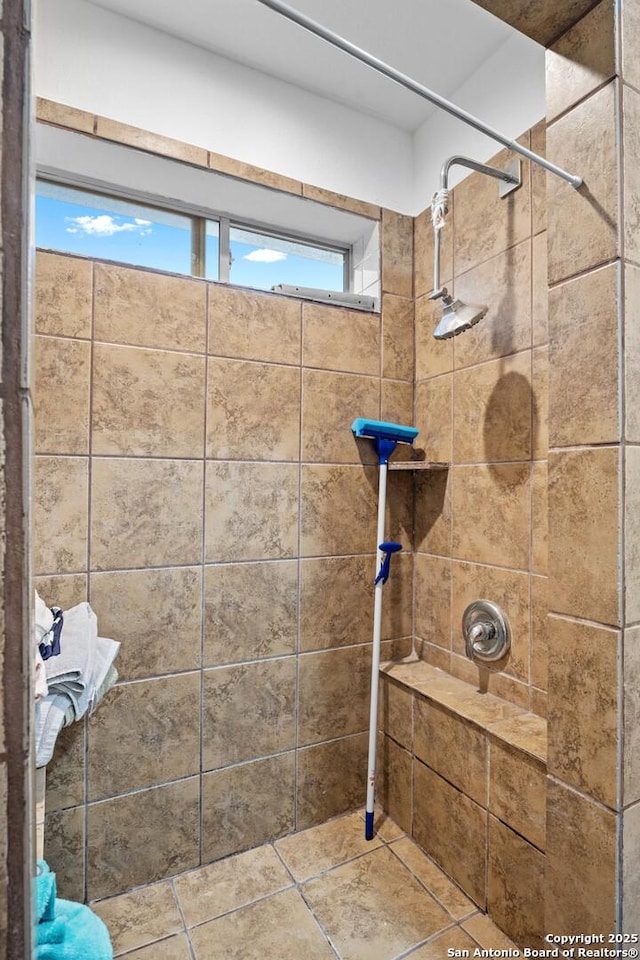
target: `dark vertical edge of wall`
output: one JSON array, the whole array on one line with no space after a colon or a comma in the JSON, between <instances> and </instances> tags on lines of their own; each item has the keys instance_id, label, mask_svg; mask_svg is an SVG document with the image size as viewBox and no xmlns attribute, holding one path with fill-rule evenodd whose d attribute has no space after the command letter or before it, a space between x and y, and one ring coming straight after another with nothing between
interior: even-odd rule
<instances>
[{"instance_id":1,"label":"dark vertical edge of wall","mask_svg":"<svg viewBox=\"0 0 640 960\"><path fill-rule=\"evenodd\" d=\"M7 959L31 957L31 857L32 807L29 752L31 698L30 693L28 651L29 604L28 599L29 558L28 553L30 408L28 384L28 285L30 193L29 133L30 119L30 0L3 0L3 27L4 41L2 171L1 205L3 266L2 273L3 314L2 333L2 370L5 461L5 548L3 578L5 635L4 640L4 714L7 772Z\"/></svg>"}]
</instances>

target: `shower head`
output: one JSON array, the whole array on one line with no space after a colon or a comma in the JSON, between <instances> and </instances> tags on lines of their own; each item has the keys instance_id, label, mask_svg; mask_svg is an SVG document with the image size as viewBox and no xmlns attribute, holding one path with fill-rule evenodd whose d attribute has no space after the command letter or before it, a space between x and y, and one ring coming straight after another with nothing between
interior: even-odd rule
<instances>
[{"instance_id":1,"label":"shower head","mask_svg":"<svg viewBox=\"0 0 640 960\"><path fill-rule=\"evenodd\" d=\"M451 338L465 331L474 325L486 315L489 307L482 305L465 304L458 299L454 300L445 292L443 299L444 307L442 316L434 332L434 338L439 340Z\"/></svg>"}]
</instances>

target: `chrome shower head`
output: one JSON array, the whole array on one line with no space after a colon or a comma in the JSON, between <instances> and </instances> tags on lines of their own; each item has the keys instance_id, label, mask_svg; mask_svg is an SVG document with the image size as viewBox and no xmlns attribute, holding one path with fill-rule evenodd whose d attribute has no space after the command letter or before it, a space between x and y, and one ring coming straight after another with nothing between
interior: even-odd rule
<instances>
[{"instance_id":1,"label":"chrome shower head","mask_svg":"<svg viewBox=\"0 0 640 960\"><path fill-rule=\"evenodd\" d=\"M453 300L451 296L445 293L443 300L444 307L442 316L434 332L434 338L439 340L451 338L465 331L474 325L486 315L488 307L484 305L474 305L466 304L457 299Z\"/></svg>"}]
</instances>

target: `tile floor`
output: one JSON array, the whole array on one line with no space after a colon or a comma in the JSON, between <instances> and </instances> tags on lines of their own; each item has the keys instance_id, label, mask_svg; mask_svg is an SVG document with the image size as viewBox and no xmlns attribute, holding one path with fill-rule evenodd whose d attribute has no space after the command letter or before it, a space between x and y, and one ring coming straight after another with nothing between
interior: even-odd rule
<instances>
[{"instance_id":1,"label":"tile floor","mask_svg":"<svg viewBox=\"0 0 640 960\"><path fill-rule=\"evenodd\" d=\"M116 957L126 956L127 960L375 960L446 960L448 948L513 948L513 944L394 823L380 813L373 842L364 841L363 815L353 812L297 834L177 876L91 905L109 927Z\"/></svg>"}]
</instances>

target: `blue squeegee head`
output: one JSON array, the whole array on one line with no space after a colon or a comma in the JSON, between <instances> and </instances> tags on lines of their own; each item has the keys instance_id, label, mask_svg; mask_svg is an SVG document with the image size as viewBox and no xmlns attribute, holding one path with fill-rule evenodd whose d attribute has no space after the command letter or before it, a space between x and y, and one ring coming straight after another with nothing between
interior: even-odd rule
<instances>
[{"instance_id":1,"label":"blue squeegee head","mask_svg":"<svg viewBox=\"0 0 640 960\"><path fill-rule=\"evenodd\" d=\"M358 418L353 421L351 428L356 438L366 438L376 440L384 440L412 444L419 432L417 428L397 424L383 421L370 420L363 418Z\"/></svg>"}]
</instances>

